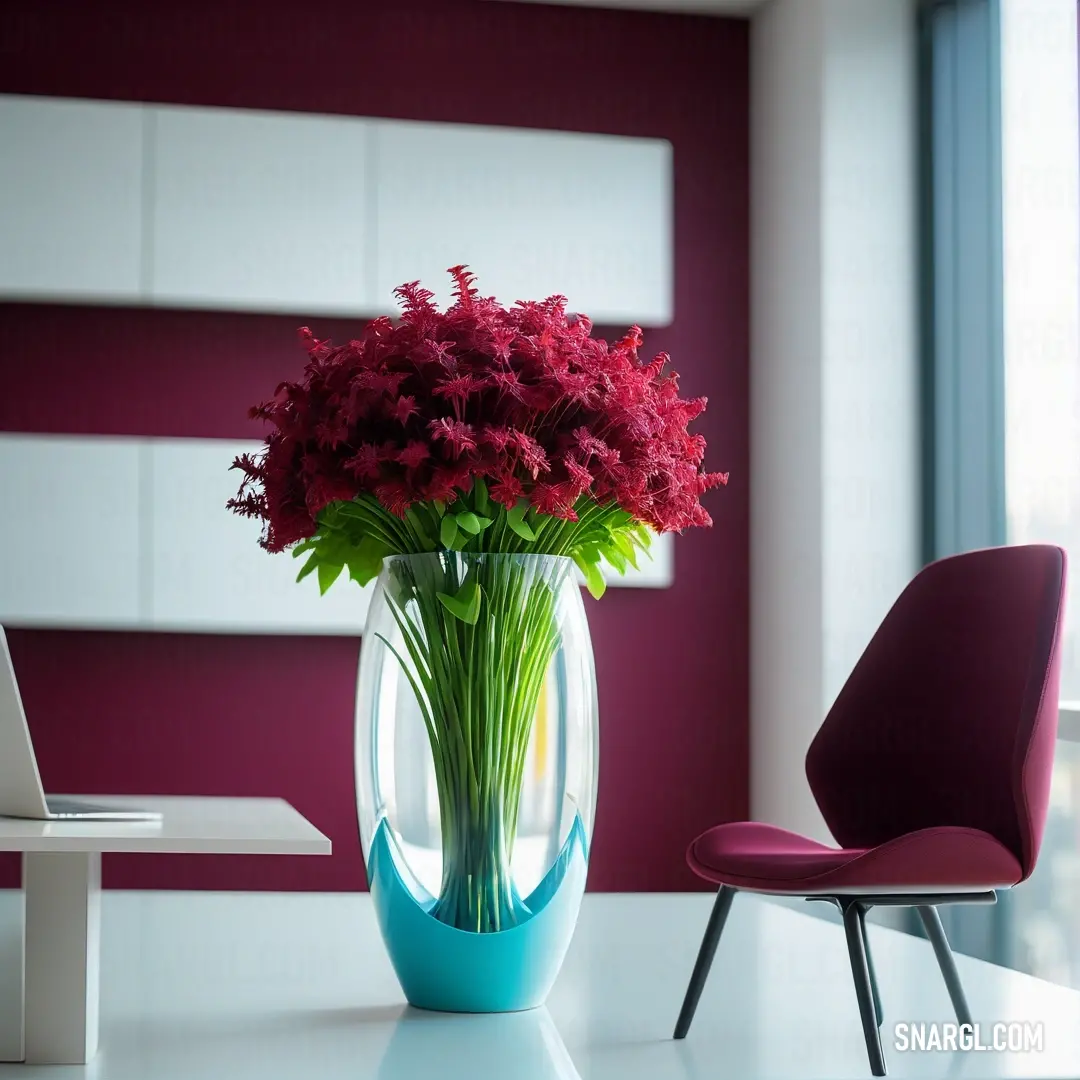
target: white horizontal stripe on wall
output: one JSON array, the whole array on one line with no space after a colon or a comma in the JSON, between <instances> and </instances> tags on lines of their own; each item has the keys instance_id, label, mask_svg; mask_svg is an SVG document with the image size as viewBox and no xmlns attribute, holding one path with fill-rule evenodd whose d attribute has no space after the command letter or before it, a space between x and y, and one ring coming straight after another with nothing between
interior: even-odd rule
<instances>
[{"instance_id":1,"label":"white horizontal stripe on wall","mask_svg":"<svg viewBox=\"0 0 1080 1080\"><path fill-rule=\"evenodd\" d=\"M240 476L228 467L238 454L257 450L260 444L252 441L81 437L6 433L0 435L0 520L12 524L0 532L0 623L29 626L142 629L221 633L361 634L373 586L362 589L344 576L322 597L314 574L297 585L295 578L302 563L287 553L272 556L258 547L259 523L228 512L224 503L237 492ZM673 581L673 542L667 535L654 544L654 558L623 577L607 574L611 586L666 587Z\"/></svg>"},{"instance_id":2,"label":"white horizontal stripe on wall","mask_svg":"<svg viewBox=\"0 0 1080 1080\"><path fill-rule=\"evenodd\" d=\"M71 439L3 434L0 438L0 583L0 617L13 624L112 627L136 625L140 620L139 568L146 540L139 499L140 446L136 439Z\"/></svg>"},{"instance_id":3,"label":"white horizontal stripe on wall","mask_svg":"<svg viewBox=\"0 0 1080 1080\"><path fill-rule=\"evenodd\" d=\"M258 311L361 312L375 302L368 266L374 249L369 239L371 188L368 177L370 124L356 119L234 110L172 107L149 110L152 143L150 197L152 217L150 293L154 304Z\"/></svg>"},{"instance_id":4,"label":"white horizontal stripe on wall","mask_svg":"<svg viewBox=\"0 0 1080 1080\"><path fill-rule=\"evenodd\" d=\"M258 443L219 440L155 439L147 443L149 474L144 480L144 496L141 514L149 532L148 622L155 628L212 632L321 633L361 634L373 586L362 588L344 575L322 596L314 574L297 584L295 578L304 561L286 553L271 555L258 546L260 523L225 510L225 502L236 494L241 475L228 467L237 455L258 450Z\"/></svg>"},{"instance_id":5,"label":"white horizontal stripe on wall","mask_svg":"<svg viewBox=\"0 0 1080 1080\"><path fill-rule=\"evenodd\" d=\"M665 140L233 109L143 105L0 94L0 296L303 314L377 315L396 312L392 288L418 278L447 297L446 267L467 262L478 276L481 291L507 304L564 293L571 308L600 323L663 326L673 321L673 149Z\"/></svg>"},{"instance_id":6,"label":"white horizontal stripe on wall","mask_svg":"<svg viewBox=\"0 0 1080 1080\"><path fill-rule=\"evenodd\" d=\"M618 313L651 326L670 323L673 309L672 165L670 144L657 140L458 125L401 122L374 124L377 221L377 297L386 297L402 282L420 278L446 304L452 292L444 268L464 262L480 275L477 285L483 295L495 295L504 305L561 293L597 321Z\"/></svg>"},{"instance_id":7,"label":"white horizontal stripe on wall","mask_svg":"<svg viewBox=\"0 0 1080 1080\"><path fill-rule=\"evenodd\" d=\"M143 109L134 105L0 95L0 297L31 298L42 296L121 301L139 297L142 253Z\"/></svg>"}]
</instances>

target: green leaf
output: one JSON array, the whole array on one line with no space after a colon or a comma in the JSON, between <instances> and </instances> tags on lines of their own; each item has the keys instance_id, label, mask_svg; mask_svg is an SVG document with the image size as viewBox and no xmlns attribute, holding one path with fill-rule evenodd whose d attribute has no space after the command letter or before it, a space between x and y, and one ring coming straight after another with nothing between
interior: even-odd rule
<instances>
[{"instance_id":1,"label":"green leaf","mask_svg":"<svg viewBox=\"0 0 1080 1080\"><path fill-rule=\"evenodd\" d=\"M320 592L323 596L340 575L343 569L343 564L320 562L318 568L318 576Z\"/></svg>"},{"instance_id":2,"label":"green leaf","mask_svg":"<svg viewBox=\"0 0 1080 1080\"><path fill-rule=\"evenodd\" d=\"M385 557L392 553L390 548L374 536L365 535L355 547L349 551L345 559L350 578L363 587L379 575Z\"/></svg>"},{"instance_id":3,"label":"green leaf","mask_svg":"<svg viewBox=\"0 0 1080 1080\"><path fill-rule=\"evenodd\" d=\"M492 524L492 520L486 517L482 517L470 511L465 511L455 514L454 519L458 527L465 532L471 535L477 535Z\"/></svg>"},{"instance_id":4,"label":"green leaf","mask_svg":"<svg viewBox=\"0 0 1080 1080\"><path fill-rule=\"evenodd\" d=\"M298 583L315 570L319 563L319 556L317 552L313 552L310 556L299 572L296 579Z\"/></svg>"},{"instance_id":5,"label":"green leaf","mask_svg":"<svg viewBox=\"0 0 1080 1080\"><path fill-rule=\"evenodd\" d=\"M582 557L586 562L593 564L597 564L601 561L602 553L600 547L596 542L582 544L579 549Z\"/></svg>"},{"instance_id":6,"label":"green leaf","mask_svg":"<svg viewBox=\"0 0 1080 1080\"><path fill-rule=\"evenodd\" d=\"M373 572L365 565L354 560L350 559L347 563L349 574L349 578L363 588L378 576L378 570Z\"/></svg>"},{"instance_id":7,"label":"green leaf","mask_svg":"<svg viewBox=\"0 0 1080 1080\"><path fill-rule=\"evenodd\" d=\"M423 551L432 552L437 550L437 545L429 534L429 525L421 517L416 507L410 507L406 512L406 519L413 531Z\"/></svg>"},{"instance_id":8,"label":"green leaf","mask_svg":"<svg viewBox=\"0 0 1080 1080\"><path fill-rule=\"evenodd\" d=\"M440 540L444 547L448 549L452 549L456 538L458 534L458 525L454 515L447 515L442 518L440 526Z\"/></svg>"},{"instance_id":9,"label":"green leaf","mask_svg":"<svg viewBox=\"0 0 1080 1080\"><path fill-rule=\"evenodd\" d=\"M293 558L297 558L317 545L317 537L311 537L296 545L291 552Z\"/></svg>"},{"instance_id":10,"label":"green leaf","mask_svg":"<svg viewBox=\"0 0 1080 1080\"><path fill-rule=\"evenodd\" d=\"M613 533L613 541L624 558L635 570L639 569L636 553L636 548L634 542L628 534L622 530Z\"/></svg>"},{"instance_id":11,"label":"green leaf","mask_svg":"<svg viewBox=\"0 0 1080 1080\"><path fill-rule=\"evenodd\" d=\"M336 511L338 515L351 518L365 517L366 513L364 508L354 502L348 501L342 501L336 505Z\"/></svg>"},{"instance_id":12,"label":"green leaf","mask_svg":"<svg viewBox=\"0 0 1080 1080\"><path fill-rule=\"evenodd\" d=\"M377 562L379 570L383 560L396 552L384 540L373 534L367 534L359 541L358 548L365 558Z\"/></svg>"},{"instance_id":13,"label":"green leaf","mask_svg":"<svg viewBox=\"0 0 1080 1080\"><path fill-rule=\"evenodd\" d=\"M489 497L486 485L482 477L477 476L474 481L473 493L474 499L474 507L477 513L483 515L488 513L489 509Z\"/></svg>"},{"instance_id":14,"label":"green leaf","mask_svg":"<svg viewBox=\"0 0 1080 1080\"><path fill-rule=\"evenodd\" d=\"M626 559L614 543L609 543L603 547L603 557L612 567L615 571L621 575L625 574L628 563Z\"/></svg>"},{"instance_id":15,"label":"green leaf","mask_svg":"<svg viewBox=\"0 0 1080 1080\"><path fill-rule=\"evenodd\" d=\"M506 512L507 523L513 532L523 539L530 541L536 540L536 534L532 527L524 520L526 514L530 506L524 502L519 502L516 506Z\"/></svg>"},{"instance_id":16,"label":"green leaf","mask_svg":"<svg viewBox=\"0 0 1080 1080\"><path fill-rule=\"evenodd\" d=\"M442 592L437 593L438 599L449 612L461 621L469 625L475 625L478 621L481 604L482 591L478 582L474 579L465 582L454 597Z\"/></svg>"},{"instance_id":17,"label":"green leaf","mask_svg":"<svg viewBox=\"0 0 1080 1080\"><path fill-rule=\"evenodd\" d=\"M582 553L576 553L574 557L574 561L584 576L588 590L593 597L598 600L603 596L607 586L596 561L588 561Z\"/></svg>"}]
</instances>

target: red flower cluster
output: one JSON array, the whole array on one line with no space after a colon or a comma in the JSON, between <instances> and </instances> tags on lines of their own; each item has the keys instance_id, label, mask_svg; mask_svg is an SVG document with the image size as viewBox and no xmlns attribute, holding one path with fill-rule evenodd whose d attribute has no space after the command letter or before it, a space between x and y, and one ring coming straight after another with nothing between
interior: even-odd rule
<instances>
[{"instance_id":1,"label":"red flower cluster","mask_svg":"<svg viewBox=\"0 0 1080 1080\"><path fill-rule=\"evenodd\" d=\"M494 500L509 508L524 497L541 513L574 520L576 502L584 495L603 505L613 502L659 532L712 523L698 499L705 490L727 482L727 475L700 471L706 441L686 428L705 408L705 398L679 399L677 374L663 372L668 357L662 353L646 365L637 359L642 333L636 326L614 345L593 337L588 318L567 316L562 296L503 309L496 301L480 297L465 267L454 267L456 302L444 314L432 303L432 294L415 282L395 290L404 310L396 326L388 317L371 321L361 339L337 346L300 331L310 358L303 382L281 383L274 397L250 413L275 425L262 454L237 459L246 481L229 508L264 521L263 547L276 552L316 533L316 515L329 504L368 492L399 517L415 502L452 499L483 476Z\"/></svg>"}]
</instances>

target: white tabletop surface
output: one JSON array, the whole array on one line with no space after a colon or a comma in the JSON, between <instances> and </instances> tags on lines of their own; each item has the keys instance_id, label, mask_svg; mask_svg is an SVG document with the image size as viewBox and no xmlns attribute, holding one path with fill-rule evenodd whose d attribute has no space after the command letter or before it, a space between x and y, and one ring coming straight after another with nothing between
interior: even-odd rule
<instances>
[{"instance_id":1,"label":"white tabletop surface","mask_svg":"<svg viewBox=\"0 0 1080 1080\"><path fill-rule=\"evenodd\" d=\"M106 891L102 902L101 1052L89 1066L0 1066L0 1080L458 1080L839 1080L870 1076L841 926L755 897L737 895L689 1038L677 1044L670 1036L713 899L710 895L587 894L571 950L546 1008L502 1016L452 1016L407 1009L378 931L367 894L158 893ZM891 1078L1080 1077L1080 993L960 956L957 961L975 1017L982 1022L1034 1021L1044 1024L1045 1048L1027 1054L900 1052L893 1047L896 1022L952 1021L950 1003L928 942L871 924L870 933L884 1004L883 1040ZM14 905L19 894L0 894L0 916Z\"/></svg>"},{"instance_id":2,"label":"white tabletop surface","mask_svg":"<svg viewBox=\"0 0 1080 1080\"><path fill-rule=\"evenodd\" d=\"M0 817L0 851L207 853L212 854L330 854L331 841L283 799L268 798L187 797L78 795L69 797L120 809L141 809L161 812L161 822L39 821Z\"/></svg>"}]
</instances>

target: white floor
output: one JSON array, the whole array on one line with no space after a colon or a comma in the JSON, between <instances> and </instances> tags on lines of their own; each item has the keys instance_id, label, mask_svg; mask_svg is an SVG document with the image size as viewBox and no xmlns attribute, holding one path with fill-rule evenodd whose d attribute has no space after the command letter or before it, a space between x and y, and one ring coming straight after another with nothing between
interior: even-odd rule
<instances>
[{"instance_id":1,"label":"white floor","mask_svg":"<svg viewBox=\"0 0 1080 1080\"><path fill-rule=\"evenodd\" d=\"M32 1076L34 1080L308 1080L461 1080L495 1076L500 1080L723 1080L845 1078L869 1075L842 931L837 925L756 898L737 896L694 1026L685 1042L673 1043L670 1035L712 901L711 895L589 895L563 972L546 1008L511 1016L477 1017L429 1014L407 1009L380 940L367 895L148 893L106 893L103 900L101 1051L90 1066L0 1066L1 1079ZM964 958L959 963L974 1014L982 1022L1042 1021L1045 1049L1029 1054L898 1052L892 1047L894 1023L954 1020L928 943L872 925L871 938L884 1004L886 1057L893 1077L1080 1077L1080 993Z\"/></svg>"}]
</instances>

